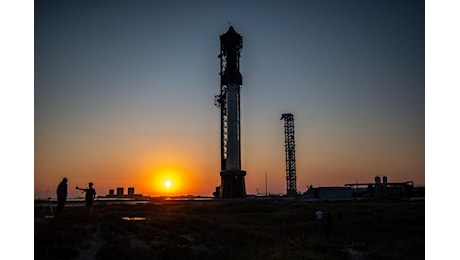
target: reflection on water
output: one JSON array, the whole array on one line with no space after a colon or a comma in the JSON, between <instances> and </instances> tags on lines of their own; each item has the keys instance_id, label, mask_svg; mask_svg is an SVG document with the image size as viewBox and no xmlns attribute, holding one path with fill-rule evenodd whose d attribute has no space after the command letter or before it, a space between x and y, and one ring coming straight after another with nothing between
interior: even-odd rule
<instances>
[{"instance_id":1,"label":"reflection on water","mask_svg":"<svg viewBox=\"0 0 460 260\"><path fill-rule=\"evenodd\" d=\"M122 220L129 221L143 221L147 219L144 217L122 217Z\"/></svg>"},{"instance_id":2,"label":"reflection on water","mask_svg":"<svg viewBox=\"0 0 460 260\"><path fill-rule=\"evenodd\" d=\"M153 198L149 200L137 200L126 198L96 198L94 201L95 205L101 204L110 205L116 204L133 205L144 204L161 205L173 201L191 201L189 202L198 201L212 201L216 199L212 197L204 197L184 196L182 197L159 197ZM58 201L54 198L49 198L47 199L35 199L34 201L35 207L55 207ZM85 198L67 198L66 202L65 207L81 207L85 206Z\"/></svg>"}]
</instances>

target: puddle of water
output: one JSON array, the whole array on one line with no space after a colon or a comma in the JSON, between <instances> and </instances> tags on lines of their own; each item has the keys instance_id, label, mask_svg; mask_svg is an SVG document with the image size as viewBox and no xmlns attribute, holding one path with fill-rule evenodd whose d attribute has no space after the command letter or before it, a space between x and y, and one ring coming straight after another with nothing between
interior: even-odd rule
<instances>
[{"instance_id":1,"label":"puddle of water","mask_svg":"<svg viewBox=\"0 0 460 260\"><path fill-rule=\"evenodd\" d=\"M147 219L144 217L122 217L122 220L129 221L143 221Z\"/></svg>"}]
</instances>

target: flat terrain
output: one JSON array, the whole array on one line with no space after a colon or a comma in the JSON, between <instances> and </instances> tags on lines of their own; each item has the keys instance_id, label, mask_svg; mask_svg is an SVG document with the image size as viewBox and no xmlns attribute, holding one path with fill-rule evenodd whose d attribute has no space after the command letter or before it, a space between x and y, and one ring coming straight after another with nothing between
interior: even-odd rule
<instances>
[{"instance_id":1,"label":"flat terrain","mask_svg":"<svg viewBox=\"0 0 460 260\"><path fill-rule=\"evenodd\" d=\"M425 259L425 201L358 201L336 202L311 202L276 200L258 200L221 201L162 201L140 204L113 204L102 202L96 202L93 216L89 218L85 206L66 207L63 214L57 218L45 218L39 205L35 209L35 259L221 259L398 259ZM315 220L314 212L319 209L327 213L322 221ZM382 211L381 217L375 218L375 211Z\"/></svg>"}]
</instances>

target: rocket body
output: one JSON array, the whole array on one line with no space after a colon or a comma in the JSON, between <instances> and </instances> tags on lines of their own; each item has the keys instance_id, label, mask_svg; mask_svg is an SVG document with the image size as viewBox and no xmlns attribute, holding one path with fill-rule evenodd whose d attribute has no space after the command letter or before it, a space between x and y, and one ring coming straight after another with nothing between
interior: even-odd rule
<instances>
[{"instance_id":1,"label":"rocket body","mask_svg":"<svg viewBox=\"0 0 460 260\"><path fill-rule=\"evenodd\" d=\"M217 104L221 111L221 169L220 173L221 179L221 184L216 190L216 195L220 198L245 198L246 194L244 178L246 172L241 170L240 121L240 87L242 84L242 77L239 68L239 60L242 47L242 37L230 26L229 30L224 34L220 36L221 46L221 51L219 55L221 62L221 93L217 97Z\"/></svg>"}]
</instances>

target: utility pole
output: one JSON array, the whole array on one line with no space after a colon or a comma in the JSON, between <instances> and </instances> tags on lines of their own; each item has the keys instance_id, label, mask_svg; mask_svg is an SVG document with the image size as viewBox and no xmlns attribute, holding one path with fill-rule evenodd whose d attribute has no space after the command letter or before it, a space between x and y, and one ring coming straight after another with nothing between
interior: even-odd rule
<instances>
[{"instance_id":1,"label":"utility pole","mask_svg":"<svg viewBox=\"0 0 460 260\"><path fill-rule=\"evenodd\" d=\"M267 187L267 172L265 172L265 195L268 196Z\"/></svg>"}]
</instances>

